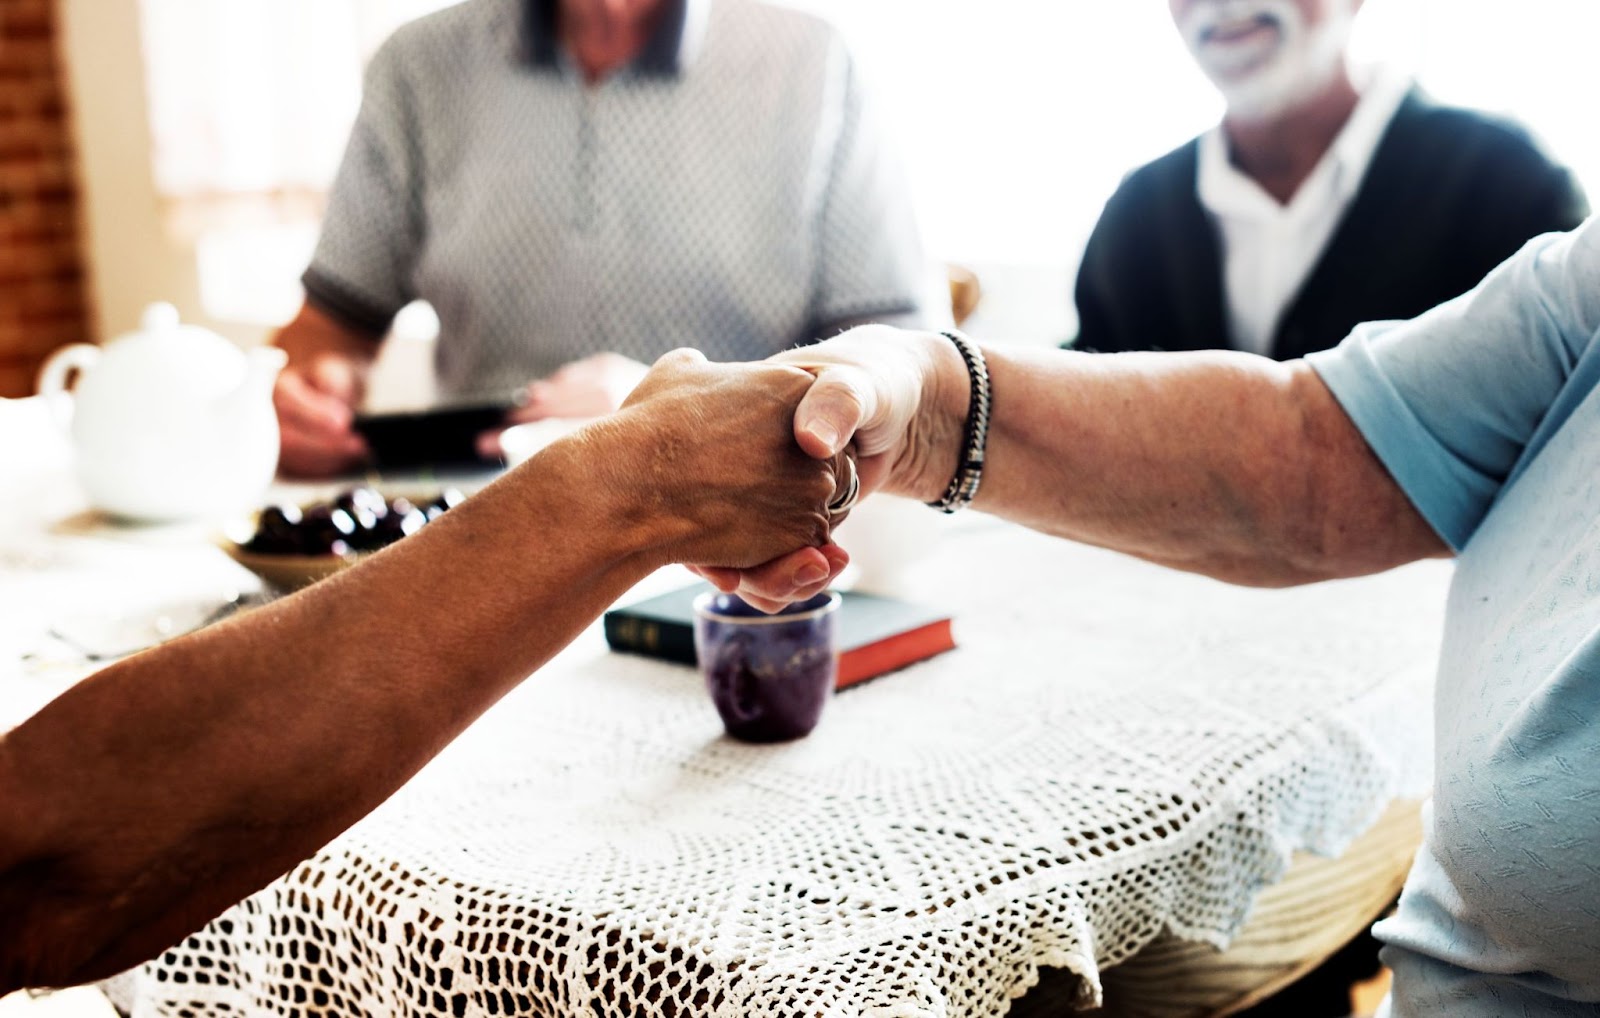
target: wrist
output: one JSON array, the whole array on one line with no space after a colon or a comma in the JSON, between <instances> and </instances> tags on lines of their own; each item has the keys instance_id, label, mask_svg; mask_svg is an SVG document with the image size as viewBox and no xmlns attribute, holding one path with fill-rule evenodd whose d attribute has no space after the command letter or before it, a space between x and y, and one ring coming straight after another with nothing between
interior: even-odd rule
<instances>
[{"instance_id":1,"label":"wrist","mask_svg":"<svg viewBox=\"0 0 1600 1018\"><path fill-rule=\"evenodd\" d=\"M552 521L540 530L561 536L563 543L581 552L599 571L621 569L640 578L670 562L662 549L667 546L669 521L662 519L659 502L643 489L644 474L631 459L631 450L646 447L625 441L608 421L602 434L594 434L594 424L549 445L513 474L524 484L530 517Z\"/></svg>"},{"instance_id":2,"label":"wrist","mask_svg":"<svg viewBox=\"0 0 1600 1018\"><path fill-rule=\"evenodd\" d=\"M984 354L979 346L959 331L947 331L942 333L959 351L968 374L969 395L959 456L951 480L938 500L927 502L929 506L946 514L954 513L970 505L977 495L981 486L992 404L992 388Z\"/></svg>"},{"instance_id":3,"label":"wrist","mask_svg":"<svg viewBox=\"0 0 1600 1018\"><path fill-rule=\"evenodd\" d=\"M948 338L938 333L926 333L916 336L920 348L922 377L919 402L901 458L894 470L893 492L927 503L935 502L943 497L961 460L965 428L970 405L971 387L968 369L958 349Z\"/></svg>"}]
</instances>

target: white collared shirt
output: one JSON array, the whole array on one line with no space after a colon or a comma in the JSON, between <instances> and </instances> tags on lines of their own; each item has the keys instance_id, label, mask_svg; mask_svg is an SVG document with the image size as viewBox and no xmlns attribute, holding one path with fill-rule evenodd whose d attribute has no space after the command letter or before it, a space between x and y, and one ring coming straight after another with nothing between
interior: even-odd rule
<instances>
[{"instance_id":1,"label":"white collared shirt","mask_svg":"<svg viewBox=\"0 0 1600 1018\"><path fill-rule=\"evenodd\" d=\"M1312 271L1357 192L1384 133L1411 84L1402 75L1375 74L1339 135L1287 205L1282 205L1252 179L1232 165L1221 124L1200 138L1197 189L1200 203L1219 228L1222 245L1227 323L1232 347L1268 355L1279 320Z\"/></svg>"}]
</instances>

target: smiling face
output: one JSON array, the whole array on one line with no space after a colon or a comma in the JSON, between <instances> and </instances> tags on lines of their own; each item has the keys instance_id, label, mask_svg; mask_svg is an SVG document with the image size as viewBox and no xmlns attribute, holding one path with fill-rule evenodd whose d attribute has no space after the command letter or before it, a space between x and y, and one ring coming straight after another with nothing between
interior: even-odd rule
<instances>
[{"instance_id":1,"label":"smiling face","mask_svg":"<svg viewBox=\"0 0 1600 1018\"><path fill-rule=\"evenodd\" d=\"M1325 88L1342 70L1354 16L1362 0L1169 0L1170 10L1184 40L1205 74L1224 95L1230 117L1246 120L1266 120L1287 112Z\"/></svg>"}]
</instances>

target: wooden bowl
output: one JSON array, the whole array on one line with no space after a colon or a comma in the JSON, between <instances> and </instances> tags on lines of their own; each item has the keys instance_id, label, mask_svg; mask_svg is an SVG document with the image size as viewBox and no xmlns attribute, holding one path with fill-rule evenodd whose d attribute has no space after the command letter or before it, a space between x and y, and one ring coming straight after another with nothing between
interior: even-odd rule
<instances>
[{"instance_id":1,"label":"wooden bowl","mask_svg":"<svg viewBox=\"0 0 1600 1018\"><path fill-rule=\"evenodd\" d=\"M249 551L244 547L256 530L256 516L252 516L226 528L215 543L231 558L270 585L288 591L300 589L352 565L367 553L351 552L341 555L302 555L266 554Z\"/></svg>"},{"instance_id":2,"label":"wooden bowl","mask_svg":"<svg viewBox=\"0 0 1600 1018\"><path fill-rule=\"evenodd\" d=\"M356 563L375 551L350 551L340 555L314 555L267 554L250 551L245 547L256 531L259 511L227 525L215 542L233 560L252 572L269 585L288 591L299 589L332 575ZM439 497L440 488L427 491L411 490L381 493L387 501L404 498L421 507ZM300 505L303 511L317 505L325 504L331 499L322 499Z\"/></svg>"},{"instance_id":3,"label":"wooden bowl","mask_svg":"<svg viewBox=\"0 0 1600 1018\"><path fill-rule=\"evenodd\" d=\"M224 551L236 562L248 569L269 585L286 590L296 590L333 574L351 565L361 557L362 553L323 556L271 555L248 552L230 539L219 542Z\"/></svg>"}]
</instances>

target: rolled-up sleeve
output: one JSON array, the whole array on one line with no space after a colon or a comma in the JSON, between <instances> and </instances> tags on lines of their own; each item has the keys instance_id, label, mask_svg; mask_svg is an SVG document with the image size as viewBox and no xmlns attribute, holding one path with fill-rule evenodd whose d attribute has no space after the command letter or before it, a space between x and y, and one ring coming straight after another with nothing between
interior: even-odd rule
<instances>
[{"instance_id":1,"label":"rolled-up sleeve","mask_svg":"<svg viewBox=\"0 0 1600 1018\"><path fill-rule=\"evenodd\" d=\"M1600 233L1592 219L1574 232L1537 237L1468 293L1410 321L1371 323L1361 326L1337 348L1307 357L1380 460L1439 535L1458 551L1466 545L1498 495L1600 379L1600 353L1593 339L1600 324Z\"/></svg>"}]
</instances>

